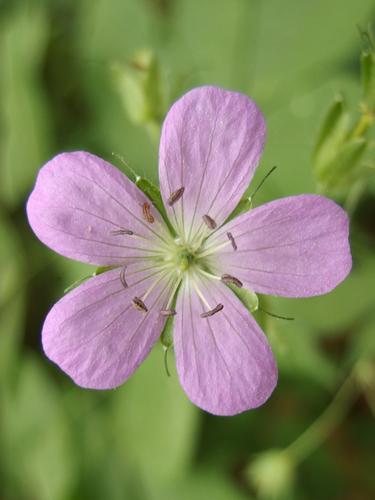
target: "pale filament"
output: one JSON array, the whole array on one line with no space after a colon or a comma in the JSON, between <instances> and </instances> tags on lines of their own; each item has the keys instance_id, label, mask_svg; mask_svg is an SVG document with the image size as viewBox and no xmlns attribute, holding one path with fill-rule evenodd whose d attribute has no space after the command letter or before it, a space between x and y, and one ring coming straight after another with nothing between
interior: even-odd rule
<instances>
[{"instance_id":1,"label":"pale filament","mask_svg":"<svg viewBox=\"0 0 375 500\"><path fill-rule=\"evenodd\" d=\"M144 303L145 301L149 295L160 282L166 277L168 273L167 271L163 273L159 271L155 274L159 274L160 272L160 277L153 282L145 293L141 298L141 299ZM152 276L151 274L152 277L154 274Z\"/></svg>"},{"instance_id":2,"label":"pale filament","mask_svg":"<svg viewBox=\"0 0 375 500\"><path fill-rule=\"evenodd\" d=\"M133 232L132 230L126 229L119 227L118 230L111 231L111 235L115 236L117 239L121 239L118 237L124 236L129 238L129 241L136 240L141 240L149 242L155 247L151 250L140 247L131 247L132 249L137 250L152 252L156 254L161 254L168 250L173 241L170 237L170 242L158 241L157 243L149 238ZM122 229L124 231L130 231L132 232L131 236L129 233L121 233Z\"/></svg>"},{"instance_id":3,"label":"pale filament","mask_svg":"<svg viewBox=\"0 0 375 500\"><path fill-rule=\"evenodd\" d=\"M194 279L192 279L190 280L192 284L194 289L204 305L205 304L208 310L210 310L212 309L210 305L204 296L202 292L198 286Z\"/></svg>"},{"instance_id":4,"label":"pale filament","mask_svg":"<svg viewBox=\"0 0 375 500\"><path fill-rule=\"evenodd\" d=\"M223 248L227 247L228 245L231 246L233 245L229 239L228 240L221 244L217 245L210 245L202 252L197 254L197 257L201 258L206 257L215 253Z\"/></svg>"},{"instance_id":5,"label":"pale filament","mask_svg":"<svg viewBox=\"0 0 375 500\"><path fill-rule=\"evenodd\" d=\"M211 279L215 279L219 281L221 281L221 277L213 274L204 270L200 268L197 268L198 272L203 275Z\"/></svg>"},{"instance_id":6,"label":"pale filament","mask_svg":"<svg viewBox=\"0 0 375 500\"><path fill-rule=\"evenodd\" d=\"M126 273L127 278L128 277L133 276L139 273L152 269L157 269L157 271L153 274L151 276L158 273L162 270L164 269L168 269L168 267L171 271L173 268L170 263L166 263L168 264L155 264L151 266L135 270L136 271Z\"/></svg>"},{"instance_id":7,"label":"pale filament","mask_svg":"<svg viewBox=\"0 0 375 500\"><path fill-rule=\"evenodd\" d=\"M174 285L171 293L166 306L165 309L168 310L169 310L171 306L175 295L180 284L182 280L182 277L179 277Z\"/></svg>"}]
</instances>

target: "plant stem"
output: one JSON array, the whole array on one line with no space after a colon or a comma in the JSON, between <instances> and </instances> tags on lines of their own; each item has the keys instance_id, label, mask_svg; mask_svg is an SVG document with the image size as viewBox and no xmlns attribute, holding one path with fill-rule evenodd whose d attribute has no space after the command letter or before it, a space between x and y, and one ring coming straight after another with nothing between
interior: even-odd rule
<instances>
[{"instance_id":1,"label":"plant stem","mask_svg":"<svg viewBox=\"0 0 375 500\"><path fill-rule=\"evenodd\" d=\"M359 391L355 379L355 366L340 388L330 404L316 420L290 445L284 450L292 456L296 461L301 462L323 443L334 429L346 415L351 405L355 399Z\"/></svg>"}]
</instances>

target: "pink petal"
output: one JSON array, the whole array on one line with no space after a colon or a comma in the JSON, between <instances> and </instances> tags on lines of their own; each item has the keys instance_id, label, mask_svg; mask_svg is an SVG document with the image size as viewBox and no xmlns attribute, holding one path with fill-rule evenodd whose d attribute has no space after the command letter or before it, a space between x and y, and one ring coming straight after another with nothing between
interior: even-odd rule
<instances>
[{"instance_id":1,"label":"pink petal","mask_svg":"<svg viewBox=\"0 0 375 500\"><path fill-rule=\"evenodd\" d=\"M50 311L44 323L42 335L43 348L47 356L58 365L79 385L86 388L105 389L113 388L123 383L135 370L147 355L160 334L165 323L165 318L158 313L164 307L170 288L165 280L155 287L145 302L149 309L148 314L135 309L131 302L134 296L141 297L157 277L153 271L141 271L141 266L129 266L127 274L128 288L124 288L120 280L120 270L116 269L102 274L89 280L62 298Z\"/></svg>"},{"instance_id":2,"label":"pink petal","mask_svg":"<svg viewBox=\"0 0 375 500\"><path fill-rule=\"evenodd\" d=\"M246 287L260 293L291 297L305 297L327 293L337 286L350 272L352 262L348 238L349 226L348 218L344 210L332 201L324 197L315 195L300 195L277 200L254 209L242 215L225 225L207 241L207 246L228 243L210 258L210 264L219 274L228 273L240 279ZM231 232L238 248L235 252L227 237L227 232Z\"/></svg>"},{"instance_id":3,"label":"pink petal","mask_svg":"<svg viewBox=\"0 0 375 500\"><path fill-rule=\"evenodd\" d=\"M98 265L111 265L123 263L125 257L147 257L158 245L163 243L166 233L165 225L159 214L145 195L115 167L94 155L82 152L60 154L47 163L40 171L34 189L29 198L27 205L27 212L30 225L40 240L55 251L65 256L81 261ZM144 203L149 203L155 222L151 224L145 220L142 207ZM114 235L113 232L122 228L133 231L135 235Z\"/></svg>"},{"instance_id":4,"label":"pink petal","mask_svg":"<svg viewBox=\"0 0 375 500\"><path fill-rule=\"evenodd\" d=\"M256 105L247 96L218 88L209 86L194 89L187 93L172 106L165 120L162 131L159 156L159 173L162 196L171 220L179 230L187 236L194 233L200 228L205 228L201 217L207 214L219 225L225 220L235 207L249 184L261 155L265 138L265 125L263 117ZM182 197L171 208L168 204L169 195L182 187L186 188Z\"/></svg>"},{"instance_id":5,"label":"pink petal","mask_svg":"<svg viewBox=\"0 0 375 500\"><path fill-rule=\"evenodd\" d=\"M201 318L200 314L207 309L187 281L184 285L178 298L174 330L174 348L180 381L189 398L197 405L208 412L218 415L233 415L262 405L270 396L277 382L277 370L274 358L265 336L253 318L233 293L222 283L212 283L204 279L199 286L212 307L220 303L224 305L223 310L208 318Z\"/></svg>"}]
</instances>

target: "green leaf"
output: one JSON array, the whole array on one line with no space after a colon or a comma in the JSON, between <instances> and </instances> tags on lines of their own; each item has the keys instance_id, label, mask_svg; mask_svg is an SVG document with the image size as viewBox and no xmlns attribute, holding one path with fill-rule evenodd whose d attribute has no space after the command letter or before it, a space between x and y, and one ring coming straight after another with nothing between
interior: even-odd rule
<instances>
[{"instance_id":1,"label":"green leaf","mask_svg":"<svg viewBox=\"0 0 375 500\"><path fill-rule=\"evenodd\" d=\"M259 303L258 297L255 292L252 291L245 288L239 288L232 284L227 284L227 285L239 299L243 304L250 312L254 312L258 309Z\"/></svg>"}]
</instances>

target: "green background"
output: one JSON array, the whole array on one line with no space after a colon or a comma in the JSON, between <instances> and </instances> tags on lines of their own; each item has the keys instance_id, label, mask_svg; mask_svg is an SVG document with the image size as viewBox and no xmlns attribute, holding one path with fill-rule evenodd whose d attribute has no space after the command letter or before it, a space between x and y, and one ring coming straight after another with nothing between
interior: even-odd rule
<instances>
[{"instance_id":1,"label":"green background","mask_svg":"<svg viewBox=\"0 0 375 500\"><path fill-rule=\"evenodd\" d=\"M213 417L192 406L180 387L170 355L171 378L166 377L160 344L126 385L114 391L98 392L80 389L42 354L40 339L41 326L48 310L70 284L93 270L55 254L36 240L25 218L25 203L39 168L58 151L89 150L124 168L117 154L138 172L157 182L158 125L171 103L189 88L208 83L247 93L260 105L269 128L266 148L254 183L258 182L273 164L279 167L257 195L256 205L278 197L318 191L312 164L313 148L325 113L337 92L342 91L355 115L360 101L359 60L363 42L357 28L375 20L374 0L94 0L4 1L0 2L0 499L5 500L202 500L208 498L223 500L254 498L369 500L374 498L375 324L375 188L371 177L352 216L351 237L354 265L350 277L329 295L310 299L266 299L267 309L296 319L292 322L266 318L255 312L270 340L280 368L280 382L271 399L259 409L231 418ZM271 451L285 449L301 436L301 457ZM140 49L154 57L151 70L139 67ZM302 434L315 421L312 432Z\"/></svg>"}]
</instances>

